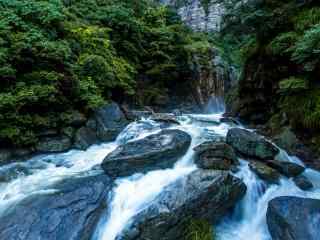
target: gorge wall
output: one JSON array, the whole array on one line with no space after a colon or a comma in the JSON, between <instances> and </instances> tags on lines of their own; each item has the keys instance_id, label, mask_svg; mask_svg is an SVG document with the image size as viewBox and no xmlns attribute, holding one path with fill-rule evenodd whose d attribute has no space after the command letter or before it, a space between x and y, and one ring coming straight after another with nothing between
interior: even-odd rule
<instances>
[{"instance_id":1,"label":"gorge wall","mask_svg":"<svg viewBox=\"0 0 320 240\"><path fill-rule=\"evenodd\" d=\"M219 32L221 28L222 17L225 12L224 4L220 1L214 0L210 1L192 0L178 1L180 0L162 0L162 3L171 5L177 8L182 20L192 27L192 29L200 31L212 31Z\"/></svg>"},{"instance_id":2,"label":"gorge wall","mask_svg":"<svg viewBox=\"0 0 320 240\"><path fill-rule=\"evenodd\" d=\"M212 46L206 55L207 61L203 61L204 58L203 53L195 54L192 65L193 65L194 72L192 79L196 102L204 107L211 98L224 98L225 93L231 84L237 76L235 69L231 66L221 57L221 53L219 49ZM213 0L209 1L195 0L187 0L183 1L175 0L162 0L161 3L172 6L176 8L183 21L195 31L200 31L209 33L213 35L218 34L221 30L223 22L223 17L226 12L225 1Z\"/></svg>"}]
</instances>

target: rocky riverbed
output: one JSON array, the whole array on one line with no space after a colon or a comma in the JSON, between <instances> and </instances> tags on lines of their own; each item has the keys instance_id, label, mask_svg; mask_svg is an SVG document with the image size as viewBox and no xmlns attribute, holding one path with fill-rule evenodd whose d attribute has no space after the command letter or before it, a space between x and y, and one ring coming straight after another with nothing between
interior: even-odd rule
<instances>
[{"instance_id":1,"label":"rocky riverbed","mask_svg":"<svg viewBox=\"0 0 320 240\"><path fill-rule=\"evenodd\" d=\"M138 119L141 113L144 118L146 113L134 112L137 120L128 125L123 111L113 106L120 118L112 124L101 117L97 127L110 142L93 145L86 150L74 150L64 153L46 154L34 157L25 161L7 164L0 168L0 238L11 240L57 239L132 240L165 240L184 239L190 221L199 220L209 222L217 231L216 239L228 240L245 238L252 235L254 240L303 239L316 239L318 232L315 224L319 215L319 203L320 195L319 187L320 173L304 167L303 163L289 156L270 141L253 131L246 129L235 120L223 118L222 114L180 115L150 113L148 119ZM90 138L94 135L96 140L87 145L100 141L96 130L89 134ZM85 133L83 140L88 137Z\"/></svg>"}]
</instances>

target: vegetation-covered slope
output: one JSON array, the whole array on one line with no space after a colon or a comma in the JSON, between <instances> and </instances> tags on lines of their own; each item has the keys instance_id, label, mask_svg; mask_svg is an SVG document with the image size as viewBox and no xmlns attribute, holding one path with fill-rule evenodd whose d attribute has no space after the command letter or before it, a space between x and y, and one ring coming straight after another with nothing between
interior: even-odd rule
<instances>
[{"instance_id":1,"label":"vegetation-covered slope","mask_svg":"<svg viewBox=\"0 0 320 240\"><path fill-rule=\"evenodd\" d=\"M29 0L0 0L0 142L2 146L9 145L23 146L32 145L36 142L41 131L52 128L61 128L67 125L73 111L77 110L86 114L110 99L122 100L128 98L136 103L151 103L170 86L178 82L190 73L190 61L192 54L207 45L205 37L191 32L180 20L176 13L166 7L158 5L148 0L133 1L129 0Z\"/></svg>"},{"instance_id":2,"label":"vegetation-covered slope","mask_svg":"<svg viewBox=\"0 0 320 240\"><path fill-rule=\"evenodd\" d=\"M233 112L242 118L259 124L268 122L271 127L279 128L288 125L298 132L309 135L314 143L319 142L320 122L320 84L319 80L320 74L320 5L318 1L272 0L250 1L243 5L239 4L230 5L229 13L226 17L224 29L222 36L222 44L231 62L237 66L242 75L237 87L229 95L229 103L232 107Z\"/></svg>"}]
</instances>

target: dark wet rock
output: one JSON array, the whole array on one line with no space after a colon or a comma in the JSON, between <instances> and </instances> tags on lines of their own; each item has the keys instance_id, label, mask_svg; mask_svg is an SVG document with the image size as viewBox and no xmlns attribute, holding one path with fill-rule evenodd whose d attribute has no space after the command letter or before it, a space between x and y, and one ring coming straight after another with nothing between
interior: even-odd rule
<instances>
[{"instance_id":1,"label":"dark wet rock","mask_svg":"<svg viewBox=\"0 0 320 240\"><path fill-rule=\"evenodd\" d=\"M96 129L97 134L98 138L102 141L111 141L115 140L118 135L127 125L129 123L124 114L120 108L117 103L112 103L107 105L96 110L94 115L95 123L92 122L88 125L94 128L92 129Z\"/></svg>"},{"instance_id":2,"label":"dark wet rock","mask_svg":"<svg viewBox=\"0 0 320 240\"><path fill-rule=\"evenodd\" d=\"M266 181L270 183L278 183L281 176L280 175L278 171L272 168L261 162L253 161L251 162L250 162L249 166L252 171L257 174L257 176Z\"/></svg>"},{"instance_id":3,"label":"dark wet rock","mask_svg":"<svg viewBox=\"0 0 320 240\"><path fill-rule=\"evenodd\" d=\"M27 158L25 157L30 157L30 156L33 152L34 151L30 148L17 148L12 150L12 157L18 159Z\"/></svg>"},{"instance_id":4,"label":"dark wet rock","mask_svg":"<svg viewBox=\"0 0 320 240\"><path fill-rule=\"evenodd\" d=\"M13 162L26 159L32 155L33 151L31 148L16 148L12 149L0 149L0 166Z\"/></svg>"},{"instance_id":5,"label":"dark wet rock","mask_svg":"<svg viewBox=\"0 0 320 240\"><path fill-rule=\"evenodd\" d=\"M37 137L43 138L46 137L54 137L58 135L59 133L57 129L45 129L47 130L40 131L37 135Z\"/></svg>"},{"instance_id":6,"label":"dark wet rock","mask_svg":"<svg viewBox=\"0 0 320 240\"><path fill-rule=\"evenodd\" d=\"M320 232L319 226L320 224L320 200L311 199L294 197L279 197L270 201L267 212L267 220L269 231L271 235L273 240L319 240Z\"/></svg>"},{"instance_id":7,"label":"dark wet rock","mask_svg":"<svg viewBox=\"0 0 320 240\"><path fill-rule=\"evenodd\" d=\"M87 127L83 127L79 129L78 129L75 135L74 142L75 149L76 148L81 150L85 150L88 148L92 145L97 143L98 141L98 139L96 133L91 129Z\"/></svg>"},{"instance_id":8,"label":"dark wet rock","mask_svg":"<svg viewBox=\"0 0 320 240\"><path fill-rule=\"evenodd\" d=\"M232 125L239 125L239 123L235 118L229 117L222 117L220 120L221 123L224 123Z\"/></svg>"},{"instance_id":9,"label":"dark wet rock","mask_svg":"<svg viewBox=\"0 0 320 240\"><path fill-rule=\"evenodd\" d=\"M304 172L305 168L302 166L292 162L282 161L274 160L270 160L266 162L267 165L275 169L285 176L288 177L294 177L299 175Z\"/></svg>"},{"instance_id":10,"label":"dark wet rock","mask_svg":"<svg viewBox=\"0 0 320 240\"><path fill-rule=\"evenodd\" d=\"M293 180L298 187L302 190L306 191L312 189L313 187L313 185L306 176L300 175L298 176L293 178Z\"/></svg>"},{"instance_id":11,"label":"dark wet rock","mask_svg":"<svg viewBox=\"0 0 320 240\"><path fill-rule=\"evenodd\" d=\"M227 138L227 143L229 144L240 153L245 156L265 160L272 159L279 153L279 149L270 142L261 136L253 132L249 131L245 129L237 128L233 128L228 131Z\"/></svg>"},{"instance_id":12,"label":"dark wet rock","mask_svg":"<svg viewBox=\"0 0 320 240\"><path fill-rule=\"evenodd\" d=\"M207 169L224 170L230 170L233 166L238 164L237 156L236 155L232 147L229 145L223 142L205 142L194 148L194 149L196 153L196 157L195 162L199 168Z\"/></svg>"},{"instance_id":13,"label":"dark wet rock","mask_svg":"<svg viewBox=\"0 0 320 240\"><path fill-rule=\"evenodd\" d=\"M152 115L150 119L156 122L158 122L170 125L172 124L176 125L180 125L180 124L175 115L173 114L157 113L156 113Z\"/></svg>"},{"instance_id":14,"label":"dark wet rock","mask_svg":"<svg viewBox=\"0 0 320 240\"><path fill-rule=\"evenodd\" d=\"M31 195L20 202L6 209L0 217L0 239L13 240L34 240L38 239L53 240L87 240L91 239L95 227L101 216L102 211L106 208L106 200L108 193L112 188L112 184L110 178L103 174L93 176L86 176L68 179L61 182L53 186L54 192Z\"/></svg>"},{"instance_id":15,"label":"dark wet rock","mask_svg":"<svg viewBox=\"0 0 320 240\"><path fill-rule=\"evenodd\" d=\"M0 165L5 163L9 161L12 157L13 154L11 153L13 152L8 149L1 149L0 152Z\"/></svg>"},{"instance_id":16,"label":"dark wet rock","mask_svg":"<svg viewBox=\"0 0 320 240\"><path fill-rule=\"evenodd\" d=\"M290 153L294 153L298 146L301 144L295 134L287 127L282 130L280 134L276 135L273 139L274 143L281 148L286 150L286 151Z\"/></svg>"},{"instance_id":17,"label":"dark wet rock","mask_svg":"<svg viewBox=\"0 0 320 240\"><path fill-rule=\"evenodd\" d=\"M207 220L214 223L222 218L244 195L246 191L246 186L241 180L230 175L225 172L206 170L197 170L189 175L181 178L174 183L166 187L155 200L152 201L148 207L133 218L132 223L117 239L126 240L171 240L184 239L185 228L187 223L190 219L200 219Z\"/></svg>"},{"instance_id":18,"label":"dark wet rock","mask_svg":"<svg viewBox=\"0 0 320 240\"><path fill-rule=\"evenodd\" d=\"M39 143L36 146L36 150L41 153L53 153L62 152L66 151L70 149L72 145L71 140L69 137L65 136L57 136L55 137L48 137L40 139Z\"/></svg>"},{"instance_id":19,"label":"dark wet rock","mask_svg":"<svg viewBox=\"0 0 320 240\"><path fill-rule=\"evenodd\" d=\"M159 133L148 136L146 138L135 141L129 142L119 147L105 158L102 164L102 167L108 175L114 177L131 175L135 173L144 173L152 170L168 168L172 167L177 160L185 154L191 142L191 137L186 133L180 130L163 130Z\"/></svg>"}]
</instances>

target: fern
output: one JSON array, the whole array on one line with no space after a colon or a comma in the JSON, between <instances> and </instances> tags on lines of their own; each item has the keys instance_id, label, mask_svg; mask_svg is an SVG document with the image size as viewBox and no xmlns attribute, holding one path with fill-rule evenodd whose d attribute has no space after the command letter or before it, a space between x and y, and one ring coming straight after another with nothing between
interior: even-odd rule
<instances>
[{"instance_id":1,"label":"fern","mask_svg":"<svg viewBox=\"0 0 320 240\"><path fill-rule=\"evenodd\" d=\"M320 130L320 89L314 89L297 94L284 96L281 100L280 105L283 111L287 113L293 126L297 128L302 128L312 130Z\"/></svg>"},{"instance_id":2,"label":"fern","mask_svg":"<svg viewBox=\"0 0 320 240\"><path fill-rule=\"evenodd\" d=\"M280 92L283 93L291 93L300 92L307 89L308 88L308 84L306 80L301 78L291 77L287 79L285 79L280 81L279 86Z\"/></svg>"},{"instance_id":3,"label":"fern","mask_svg":"<svg viewBox=\"0 0 320 240\"><path fill-rule=\"evenodd\" d=\"M307 9L301 12L298 16L294 18L295 26L294 26L296 31L303 32L308 29L314 26L315 25L320 23L320 8L318 7L314 7L316 8Z\"/></svg>"},{"instance_id":4,"label":"fern","mask_svg":"<svg viewBox=\"0 0 320 240\"><path fill-rule=\"evenodd\" d=\"M287 32L279 35L274 39L271 42L267 47L267 51L272 54L275 55L285 55L289 53L291 48L294 46L298 38L299 37L297 33L293 32Z\"/></svg>"},{"instance_id":5,"label":"fern","mask_svg":"<svg viewBox=\"0 0 320 240\"><path fill-rule=\"evenodd\" d=\"M292 51L293 49L292 60L297 62L298 63L303 63L304 65L305 70L309 71L313 71L318 63L319 62L320 50L320 24L318 24L314 26L314 27L307 31L305 33L298 41L292 49Z\"/></svg>"}]
</instances>

